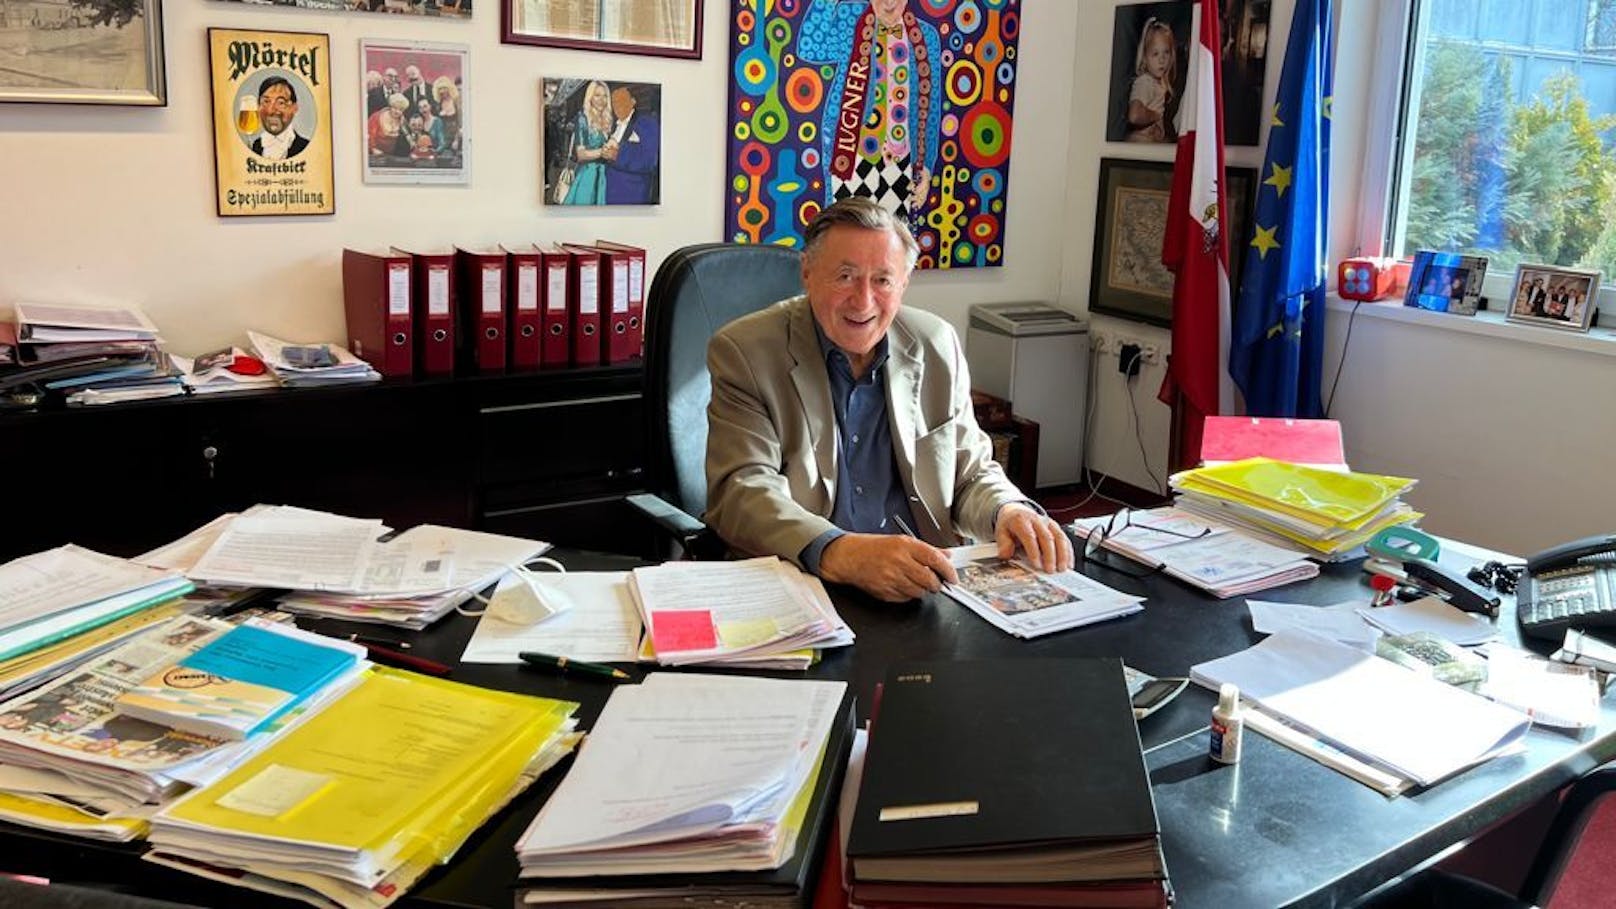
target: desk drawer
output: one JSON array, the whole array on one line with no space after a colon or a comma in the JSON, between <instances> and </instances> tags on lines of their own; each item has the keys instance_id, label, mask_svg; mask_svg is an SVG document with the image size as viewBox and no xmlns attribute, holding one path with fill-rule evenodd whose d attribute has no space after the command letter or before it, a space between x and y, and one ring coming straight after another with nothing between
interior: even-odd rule
<instances>
[{"instance_id":1,"label":"desk drawer","mask_svg":"<svg viewBox=\"0 0 1616 909\"><path fill-rule=\"evenodd\" d=\"M613 477L637 476L646 461L644 404L639 392L606 393L591 397L482 408L478 414L479 481L482 486L541 484Z\"/></svg>"},{"instance_id":2,"label":"desk drawer","mask_svg":"<svg viewBox=\"0 0 1616 909\"><path fill-rule=\"evenodd\" d=\"M647 520L624 502L624 493L603 493L598 495L540 504L489 509L480 516L480 530L540 540L564 547L641 556L652 551L656 544L655 531Z\"/></svg>"}]
</instances>

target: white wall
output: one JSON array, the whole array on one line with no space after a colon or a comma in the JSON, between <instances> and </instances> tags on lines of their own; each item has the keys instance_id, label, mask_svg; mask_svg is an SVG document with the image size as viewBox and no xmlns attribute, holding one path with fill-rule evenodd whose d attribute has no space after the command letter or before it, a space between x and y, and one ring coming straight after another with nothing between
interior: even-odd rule
<instances>
[{"instance_id":1,"label":"white wall","mask_svg":"<svg viewBox=\"0 0 1616 909\"><path fill-rule=\"evenodd\" d=\"M343 339L339 262L343 246L476 244L606 237L647 247L653 266L679 245L722 239L728 2L707 0L702 61L501 45L497 0L481 0L472 22L313 12L196 0L165 6L169 102L166 109L0 104L0 308L18 300L131 302L144 306L176 352L189 354L243 340L248 327L297 340ZM209 26L324 32L331 34L333 102L336 113L336 215L325 217L221 219L215 215L206 35ZM1004 267L917 275L909 299L963 325L969 303L1057 297L1065 211L1074 37L1081 4L1032 0L1022 14ZM459 42L471 46L468 104L473 131L472 184L468 187L371 186L360 183L358 42L363 37ZM544 76L597 76L663 84L663 204L653 207L568 210L540 204L538 95Z\"/></svg>"}]
</instances>

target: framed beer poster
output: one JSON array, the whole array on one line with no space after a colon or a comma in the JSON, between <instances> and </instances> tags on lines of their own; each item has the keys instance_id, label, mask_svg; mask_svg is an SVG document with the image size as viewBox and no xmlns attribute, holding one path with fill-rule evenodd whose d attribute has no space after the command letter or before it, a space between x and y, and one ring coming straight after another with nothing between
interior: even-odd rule
<instances>
[{"instance_id":1,"label":"framed beer poster","mask_svg":"<svg viewBox=\"0 0 1616 909\"><path fill-rule=\"evenodd\" d=\"M311 33L251 31L209 28L209 46L216 173L217 214L224 217L307 215L334 214L333 139L328 35Z\"/></svg>"}]
</instances>

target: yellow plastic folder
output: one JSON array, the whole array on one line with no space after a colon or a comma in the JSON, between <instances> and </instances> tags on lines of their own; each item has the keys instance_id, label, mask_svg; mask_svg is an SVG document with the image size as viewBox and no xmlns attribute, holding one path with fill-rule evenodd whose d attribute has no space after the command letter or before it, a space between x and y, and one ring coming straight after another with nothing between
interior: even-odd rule
<instances>
[{"instance_id":1,"label":"yellow plastic folder","mask_svg":"<svg viewBox=\"0 0 1616 909\"><path fill-rule=\"evenodd\" d=\"M428 852L438 861L448 856L509 792L526 767L579 706L575 703L501 692L379 667L345 696L216 783L162 812L174 820L232 833L306 844L368 858L365 864L380 870Z\"/></svg>"},{"instance_id":2,"label":"yellow plastic folder","mask_svg":"<svg viewBox=\"0 0 1616 909\"><path fill-rule=\"evenodd\" d=\"M1342 473L1264 458L1255 458L1224 465L1187 471L1180 480L1183 488L1281 511L1312 522L1354 527L1369 522L1391 501L1415 484L1413 479L1354 472Z\"/></svg>"}]
</instances>

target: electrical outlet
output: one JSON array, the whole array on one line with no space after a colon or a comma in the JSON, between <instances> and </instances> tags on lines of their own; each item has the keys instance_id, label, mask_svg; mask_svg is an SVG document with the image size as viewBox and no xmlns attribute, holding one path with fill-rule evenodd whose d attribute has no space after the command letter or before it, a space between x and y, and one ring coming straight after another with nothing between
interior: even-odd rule
<instances>
[{"instance_id":1,"label":"electrical outlet","mask_svg":"<svg viewBox=\"0 0 1616 909\"><path fill-rule=\"evenodd\" d=\"M1107 335L1099 333L1094 333L1091 339L1093 350L1097 353L1108 353L1112 350L1111 343L1111 339Z\"/></svg>"},{"instance_id":2,"label":"electrical outlet","mask_svg":"<svg viewBox=\"0 0 1616 909\"><path fill-rule=\"evenodd\" d=\"M1155 344L1145 344L1142 349L1142 358L1144 363L1152 365L1156 365L1160 363L1161 357L1160 347Z\"/></svg>"}]
</instances>

